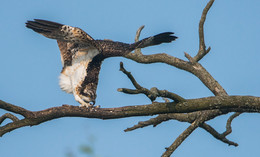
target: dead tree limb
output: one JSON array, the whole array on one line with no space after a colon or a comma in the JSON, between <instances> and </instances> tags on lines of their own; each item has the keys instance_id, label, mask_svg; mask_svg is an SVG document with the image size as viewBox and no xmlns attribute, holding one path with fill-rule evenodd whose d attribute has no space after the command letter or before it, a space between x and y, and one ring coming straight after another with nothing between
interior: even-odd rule
<instances>
[{"instance_id":1,"label":"dead tree limb","mask_svg":"<svg viewBox=\"0 0 260 157\"><path fill-rule=\"evenodd\" d=\"M26 110L26 115L27 115L24 119L16 120L12 122L0 127L0 136L4 135L4 134L20 127L37 125L44 122L55 119L65 117L83 117L87 118L108 119L123 118L137 116L147 116L166 113L188 113L197 111L206 110L223 109L222 114L236 111L243 112L255 112L260 113L260 97L246 96L224 96L222 97L208 97L196 99L188 99L184 102L174 103L176 102L162 103L158 103L158 102L146 105L129 106L114 108L82 108L77 106L65 105L59 107L55 107L40 111L30 111ZM0 100L0 108L2 109L8 107L10 112L17 111L20 107ZM214 117L206 117L209 119Z\"/></svg>"}]
</instances>

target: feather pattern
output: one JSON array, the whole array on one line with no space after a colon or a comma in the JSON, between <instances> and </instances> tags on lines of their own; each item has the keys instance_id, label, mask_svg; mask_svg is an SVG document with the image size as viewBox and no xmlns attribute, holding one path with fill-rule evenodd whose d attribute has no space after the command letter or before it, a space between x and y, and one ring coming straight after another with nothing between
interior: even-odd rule
<instances>
[{"instance_id":1,"label":"feather pattern","mask_svg":"<svg viewBox=\"0 0 260 157\"><path fill-rule=\"evenodd\" d=\"M56 39L60 50L61 56L61 60L63 67L60 76L60 82L59 82L61 89L68 93L70 93L74 95L76 101L77 101L83 106L89 107L95 104L96 95L96 91L102 62L105 58L119 56L123 56L138 48L142 48L150 46L157 45L163 43L168 43L173 41L178 38L172 34L175 33L169 32L162 33L151 37L149 37L132 44L129 44L120 42L116 42L108 40L95 40L89 35L81 29L79 28L45 20L36 19L33 21L27 21L26 26L28 28L47 37L47 38Z\"/></svg>"}]
</instances>

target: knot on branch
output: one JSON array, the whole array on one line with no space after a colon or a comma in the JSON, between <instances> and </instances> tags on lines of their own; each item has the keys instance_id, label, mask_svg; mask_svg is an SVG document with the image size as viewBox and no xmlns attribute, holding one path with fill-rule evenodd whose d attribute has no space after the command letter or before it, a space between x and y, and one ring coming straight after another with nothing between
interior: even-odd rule
<instances>
[{"instance_id":1,"label":"knot on branch","mask_svg":"<svg viewBox=\"0 0 260 157\"><path fill-rule=\"evenodd\" d=\"M150 90L149 94L147 96L151 99L149 100L154 101L157 97L161 96L159 95L159 91L156 87L152 87Z\"/></svg>"}]
</instances>

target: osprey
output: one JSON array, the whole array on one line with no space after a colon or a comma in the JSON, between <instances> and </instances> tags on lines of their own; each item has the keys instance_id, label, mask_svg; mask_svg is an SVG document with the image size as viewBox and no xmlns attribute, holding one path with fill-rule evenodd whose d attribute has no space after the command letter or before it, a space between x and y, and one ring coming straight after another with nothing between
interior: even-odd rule
<instances>
[{"instance_id":1,"label":"osprey","mask_svg":"<svg viewBox=\"0 0 260 157\"><path fill-rule=\"evenodd\" d=\"M136 49L156 45L163 43L169 43L177 38L173 32L167 32L163 33L150 37L144 39L134 43L130 44L120 42L116 42L108 40L96 40L79 28L44 20L36 19L33 21L27 21L26 27L31 29L36 32L41 34L48 38L56 39L60 50L62 64L63 66L59 79L59 84L61 89L66 92L74 95L76 101L77 101L83 106L89 107L94 105L96 97L96 92L98 81L99 73L101 66L103 60L109 57L122 56L126 55L132 51Z\"/></svg>"}]
</instances>

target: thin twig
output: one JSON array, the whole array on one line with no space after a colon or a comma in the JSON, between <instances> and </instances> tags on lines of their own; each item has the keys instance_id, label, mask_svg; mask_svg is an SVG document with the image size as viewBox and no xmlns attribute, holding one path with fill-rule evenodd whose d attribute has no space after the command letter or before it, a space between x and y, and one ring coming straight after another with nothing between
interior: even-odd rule
<instances>
[{"instance_id":1,"label":"thin twig","mask_svg":"<svg viewBox=\"0 0 260 157\"><path fill-rule=\"evenodd\" d=\"M234 119L240 115L242 113L237 112L235 113L229 117L228 121L227 119L226 127L226 131L222 133L222 136L226 136L230 134L232 131L231 122L232 124L233 119Z\"/></svg>"},{"instance_id":2,"label":"thin twig","mask_svg":"<svg viewBox=\"0 0 260 157\"><path fill-rule=\"evenodd\" d=\"M161 122L166 121L172 119L167 115L169 114L162 114L154 118L152 118L146 121L141 121L137 123L139 124L137 124L132 127L128 128L124 130L125 132L132 131L136 129L142 128L148 126L153 125L154 127L161 123Z\"/></svg>"},{"instance_id":3,"label":"thin twig","mask_svg":"<svg viewBox=\"0 0 260 157\"><path fill-rule=\"evenodd\" d=\"M216 130L209 125L205 123L203 123L200 127L204 129L217 139L223 142L228 144L229 145L238 146L238 144L234 142L227 139L225 135L224 137L223 134L218 133Z\"/></svg>"},{"instance_id":4,"label":"thin twig","mask_svg":"<svg viewBox=\"0 0 260 157\"><path fill-rule=\"evenodd\" d=\"M15 116L10 113L6 113L0 117L0 123L1 125L3 121L8 118L12 120L13 122L18 121L20 120Z\"/></svg>"},{"instance_id":5,"label":"thin twig","mask_svg":"<svg viewBox=\"0 0 260 157\"><path fill-rule=\"evenodd\" d=\"M196 62L194 58L193 58L186 52L184 52L185 56L189 61L189 62L194 63Z\"/></svg>"},{"instance_id":6,"label":"thin twig","mask_svg":"<svg viewBox=\"0 0 260 157\"><path fill-rule=\"evenodd\" d=\"M140 89L143 87L140 86L132 75L130 71L129 73L124 67L123 62L120 62L120 71L122 71L126 76L127 74L128 79L129 78L136 89Z\"/></svg>"},{"instance_id":7,"label":"thin twig","mask_svg":"<svg viewBox=\"0 0 260 157\"><path fill-rule=\"evenodd\" d=\"M198 129L199 124L200 126L201 120L202 119L198 119L196 120L181 134L180 134L172 144L172 145L165 149L167 150L163 153L162 157L167 157L171 156L171 155L178 147L197 127Z\"/></svg>"},{"instance_id":8,"label":"thin twig","mask_svg":"<svg viewBox=\"0 0 260 157\"><path fill-rule=\"evenodd\" d=\"M145 26L143 25L140 27L139 28L136 33L135 40L136 43L137 41L138 43L139 39L141 32ZM138 55L142 55L141 49L139 48L140 49L137 49L133 52Z\"/></svg>"},{"instance_id":9,"label":"thin twig","mask_svg":"<svg viewBox=\"0 0 260 157\"><path fill-rule=\"evenodd\" d=\"M138 94L142 93L142 94L144 93L140 90L133 89L123 88L118 88L117 90L118 92L122 92L128 94Z\"/></svg>"},{"instance_id":10,"label":"thin twig","mask_svg":"<svg viewBox=\"0 0 260 157\"><path fill-rule=\"evenodd\" d=\"M202 14L199 24L199 50L197 54L194 58L195 61L197 62L203 58L210 50L210 48L209 48L206 50L204 35L204 25L206 18L208 12L214 2L214 0L210 0L207 4L202 13Z\"/></svg>"},{"instance_id":11,"label":"thin twig","mask_svg":"<svg viewBox=\"0 0 260 157\"><path fill-rule=\"evenodd\" d=\"M141 26L140 26L136 33L135 40L136 43L137 41L138 43L139 39L141 32L145 26L143 25Z\"/></svg>"}]
</instances>

